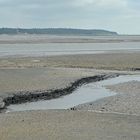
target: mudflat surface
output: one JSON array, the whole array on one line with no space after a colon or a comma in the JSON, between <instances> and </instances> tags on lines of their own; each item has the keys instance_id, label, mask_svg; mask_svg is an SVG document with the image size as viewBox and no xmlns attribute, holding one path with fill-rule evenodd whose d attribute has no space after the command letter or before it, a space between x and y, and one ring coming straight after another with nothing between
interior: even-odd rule
<instances>
[{"instance_id":1,"label":"mudflat surface","mask_svg":"<svg viewBox=\"0 0 140 140\"><path fill-rule=\"evenodd\" d=\"M105 98L102 99L97 101L84 104L80 105L79 105L74 109L81 110L91 110L105 112L114 112L118 113L135 114L140 115L140 82L138 81L129 81L131 82L127 82L114 85L108 86L106 87L109 89L118 93L117 95Z\"/></svg>"},{"instance_id":2,"label":"mudflat surface","mask_svg":"<svg viewBox=\"0 0 140 140\"><path fill-rule=\"evenodd\" d=\"M78 140L76 139L85 140L92 140L90 139L99 140L126 140L124 139L131 140L139 140L140 138L140 117L138 116L125 115L108 113L107 114L99 113L84 111L83 112L79 111L68 111L61 110L57 111L40 111L22 112L3 114L0 115L0 139L3 140L20 140L18 139L27 140L57 140L55 139L62 140L73 140L71 139Z\"/></svg>"},{"instance_id":3,"label":"mudflat surface","mask_svg":"<svg viewBox=\"0 0 140 140\"><path fill-rule=\"evenodd\" d=\"M72 55L53 56L45 57L33 57L11 58L0 58L0 69L9 68L33 68L38 67L36 68L47 67L61 67L80 68L94 68L99 69L118 70L131 70L136 68L140 68L140 61L139 63L140 57L140 53L139 51L134 53L134 52L117 53L113 53L95 54L90 54Z\"/></svg>"},{"instance_id":4,"label":"mudflat surface","mask_svg":"<svg viewBox=\"0 0 140 140\"><path fill-rule=\"evenodd\" d=\"M55 139L62 140L92 140L90 139L99 140L140 140L140 110L139 112L140 104L139 83L134 81L131 83L125 83L120 85L116 85L108 88L119 93L118 95L97 101L93 103L81 105L80 108L76 108L81 111L60 110L32 111L8 113L0 113L0 140L57 140ZM0 98L3 97L8 96L14 92L18 91L47 90L51 89L62 88L68 85L72 82L83 77L92 76L103 73L110 73L112 69L114 74L115 70L134 70L140 67L140 52L127 52L123 53L119 53L92 54L70 55L43 57L30 57L0 58ZM64 38L43 36L5 36L0 36L0 44L41 43L91 43L128 42L133 42L140 41L140 37L112 38L105 39L103 38L84 38L72 37ZM1 98L0 100L0 106L4 106ZM134 93L129 93L130 89L133 89ZM92 111L105 112L107 113L98 113ZM99 70L93 70L91 69L101 69ZM85 69L79 69L81 68L87 68ZM108 69L109 71L103 71ZM128 73L127 71L123 73Z\"/></svg>"},{"instance_id":5,"label":"mudflat surface","mask_svg":"<svg viewBox=\"0 0 140 140\"><path fill-rule=\"evenodd\" d=\"M116 42L139 42L140 40L140 36L121 36L123 35L119 36L65 36L49 35L33 35L28 34L24 35L0 35L0 44L8 44L31 43L96 43L101 42L99 43Z\"/></svg>"},{"instance_id":6,"label":"mudflat surface","mask_svg":"<svg viewBox=\"0 0 140 140\"><path fill-rule=\"evenodd\" d=\"M7 93L8 94L18 91L27 91L42 90L59 89L67 87L71 82L75 82L74 81L83 77L93 76L102 72L99 72L94 70L78 69L59 68L27 68L22 69L0 69L0 93L1 97L2 95Z\"/></svg>"},{"instance_id":7,"label":"mudflat surface","mask_svg":"<svg viewBox=\"0 0 140 140\"><path fill-rule=\"evenodd\" d=\"M134 81L127 82L114 85L107 86L107 88L118 93L123 94L127 94L125 93L133 95L134 94L140 94L140 81L138 81L134 80Z\"/></svg>"}]
</instances>

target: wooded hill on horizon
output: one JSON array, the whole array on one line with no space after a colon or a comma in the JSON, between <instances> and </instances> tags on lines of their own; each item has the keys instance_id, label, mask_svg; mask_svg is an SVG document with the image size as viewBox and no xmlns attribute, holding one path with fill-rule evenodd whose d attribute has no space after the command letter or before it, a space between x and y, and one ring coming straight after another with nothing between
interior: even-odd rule
<instances>
[{"instance_id":1,"label":"wooded hill on horizon","mask_svg":"<svg viewBox=\"0 0 140 140\"><path fill-rule=\"evenodd\" d=\"M28 29L20 28L0 28L0 34L16 35L19 34L41 34L56 35L81 35L85 36L83 35L90 36L98 36L109 35L107 36L114 35L119 35L117 34L119 33L110 31L98 29L80 29L64 28L32 28Z\"/></svg>"}]
</instances>

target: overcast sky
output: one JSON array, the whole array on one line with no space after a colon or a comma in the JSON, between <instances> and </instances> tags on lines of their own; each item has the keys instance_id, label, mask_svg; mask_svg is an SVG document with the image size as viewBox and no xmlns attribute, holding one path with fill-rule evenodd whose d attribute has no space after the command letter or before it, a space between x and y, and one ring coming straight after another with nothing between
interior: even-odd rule
<instances>
[{"instance_id":1,"label":"overcast sky","mask_svg":"<svg viewBox=\"0 0 140 140\"><path fill-rule=\"evenodd\" d=\"M140 0L0 0L0 27L22 27L26 28L39 27L43 28L54 27L81 28L100 29L112 30L122 34L140 34Z\"/></svg>"}]
</instances>

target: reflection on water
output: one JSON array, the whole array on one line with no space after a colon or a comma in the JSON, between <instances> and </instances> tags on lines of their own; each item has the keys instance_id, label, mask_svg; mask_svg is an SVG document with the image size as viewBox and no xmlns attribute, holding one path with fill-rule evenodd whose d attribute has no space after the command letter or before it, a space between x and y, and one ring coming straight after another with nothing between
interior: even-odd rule
<instances>
[{"instance_id":1,"label":"reflection on water","mask_svg":"<svg viewBox=\"0 0 140 140\"><path fill-rule=\"evenodd\" d=\"M116 94L116 93L109 90L104 87L105 85L109 85L126 82L134 80L140 81L140 75L124 75L126 76L122 76L115 78L106 80L94 83L91 83L78 88L78 89L71 94L66 96L61 97L61 98L44 101L45 100L41 101L28 103L17 105L10 105L8 108L8 110L12 112L15 111L35 110L52 109L67 109L80 104L93 101L106 97L111 96Z\"/></svg>"},{"instance_id":2,"label":"reflection on water","mask_svg":"<svg viewBox=\"0 0 140 140\"><path fill-rule=\"evenodd\" d=\"M103 53L109 51L140 51L140 42L122 42L120 43L56 43L38 44L0 44L0 57L9 56L16 56L14 55L21 56L44 56L55 55L74 54L88 54Z\"/></svg>"}]
</instances>

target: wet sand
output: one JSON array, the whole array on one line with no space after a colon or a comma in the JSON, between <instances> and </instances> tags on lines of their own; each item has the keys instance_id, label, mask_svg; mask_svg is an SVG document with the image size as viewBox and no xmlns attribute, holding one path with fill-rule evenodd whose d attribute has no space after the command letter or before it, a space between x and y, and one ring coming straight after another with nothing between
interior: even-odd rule
<instances>
[{"instance_id":1,"label":"wet sand","mask_svg":"<svg viewBox=\"0 0 140 140\"><path fill-rule=\"evenodd\" d=\"M39 57L9 58L0 58L0 75L1 79L0 86L0 95L7 93L9 94L14 92L21 91L47 90L54 89L58 89L63 88L67 86L72 82L83 77L87 77L101 74L118 73L128 73L132 74L135 73L139 73L139 71L135 71L140 68L140 62L139 64L140 56L140 52L135 52L137 53L115 53L113 54L109 53L105 54L75 55L59 56L43 57Z\"/></svg>"},{"instance_id":2,"label":"wet sand","mask_svg":"<svg viewBox=\"0 0 140 140\"><path fill-rule=\"evenodd\" d=\"M0 95L7 93L21 91L27 91L44 90L59 89L63 88L67 86L71 83L83 77L93 76L97 74L102 73L93 70L79 69L58 68L27 68L19 69L15 68L17 69L1 69L0 72L1 81L0 84Z\"/></svg>"},{"instance_id":3,"label":"wet sand","mask_svg":"<svg viewBox=\"0 0 140 140\"><path fill-rule=\"evenodd\" d=\"M139 52L134 52L136 53L118 53L110 54L112 53L100 54L95 54L85 55L87 54L79 55L56 56L46 57L38 57L6 58L0 58L0 75L1 79L0 86L0 98L4 98L12 95L16 93L21 93L27 91L33 91L31 92L38 91L43 91L55 89L61 89L66 87L70 85L70 84L78 79L85 77L95 76L95 75L116 73L131 74L139 73L140 63L139 64L140 57Z\"/></svg>"},{"instance_id":4,"label":"wet sand","mask_svg":"<svg viewBox=\"0 0 140 140\"><path fill-rule=\"evenodd\" d=\"M69 111L61 110L57 111L53 110L55 111L40 111L18 112L14 113L2 114L0 116L0 136L1 140L17 140L21 139L32 140L57 140L55 139L62 140L73 140L71 139L78 140L76 139L85 140L92 140L90 139L99 140L139 140L140 138L140 132L139 134L140 126L140 116L125 115L109 113L99 113L84 111Z\"/></svg>"},{"instance_id":5,"label":"wet sand","mask_svg":"<svg viewBox=\"0 0 140 140\"><path fill-rule=\"evenodd\" d=\"M138 81L129 81L131 82L127 82L114 85L107 86L107 88L118 93L117 95L106 98L101 99L94 102L92 102L76 106L75 109L78 110L88 110L104 112L112 112L128 114L133 114L140 115L140 82Z\"/></svg>"},{"instance_id":6,"label":"wet sand","mask_svg":"<svg viewBox=\"0 0 140 140\"><path fill-rule=\"evenodd\" d=\"M60 110L32 111L19 112L3 114L5 113L0 113L0 140L32 139L36 140L40 139L42 140L69 139L67 140L76 139L87 140L91 139L98 140L112 140L110 139L119 140L140 140L140 120L139 118L140 114L139 110L140 106L139 99L140 101L139 92L139 83L134 81L131 83L125 83L120 85L116 85L112 87L106 87L121 93L115 96L100 100L89 105L93 108L90 108L84 105L76 108L81 111ZM140 63L139 64L140 56L140 52L127 52L123 53L114 53L83 55L55 56L49 57L6 58L0 58L0 98L13 94L13 92L20 91L26 91L48 89L53 89L62 88L68 85L72 82L83 77L94 76L94 75L116 73L116 70L121 73L130 74L139 73ZM10 41L8 37L5 41L5 37L0 39L0 44L9 43L34 43L42 42L47 43L46 37L42 40L34 40L25 38L16 40L16 36ZM133 86L135 93L128 93L127 88ZM60 43L71 42L70 39L64 41L59 39L54 42L62 41ZM114 42L127 41L127 39L120 40L118 39ZM81 39L86 43L90 39ZM139 37L137 40L131 39L128 41L139 41ZM1 103L0 106L4 105L0 99ZM74 39L78 42L82 40ZM92 39L91 42L96 41ZM99 42L102 40L95 40Z\"/></svg>"},{"instance_id":7,"label":"wet sand","mask_svg":"<svg viewBox=\"0 0 140 140\"><path fill-rule=\"evenodd\" d=\"M0 69L14 68L31 68L52 67L79 68L103 69L112 70L139 70L140 68L140 61L139 63L140 57L140 53L139 51L137 52L127 52L123 53L121 52L117 53L113 53L95 54L90 54L72 55L53 56L43 57L26 57L18 58L20 57L10 58L0 58Z\"/></svg>"},{"instance_id":8,"label":"wet sand","mask_svg":"<svg viewBox=\"0 0 140 140\"><path fill-rule=\"evenodd\" d=\"M27 34L23 35L22 34L20 35L0 35L0 44L23 44L28 43L32 44L35 43L35 44L40 43L110 43L127 42L140 42L140 36L129 36L125 35L117 36L119 35L113 36L65 36L49 35L31 35Z\"/></svg>"}]
</instances>

